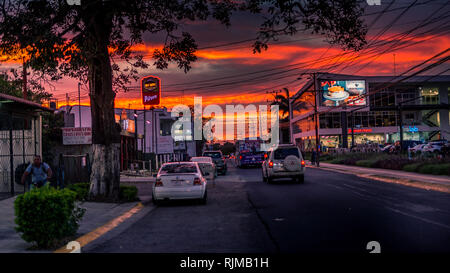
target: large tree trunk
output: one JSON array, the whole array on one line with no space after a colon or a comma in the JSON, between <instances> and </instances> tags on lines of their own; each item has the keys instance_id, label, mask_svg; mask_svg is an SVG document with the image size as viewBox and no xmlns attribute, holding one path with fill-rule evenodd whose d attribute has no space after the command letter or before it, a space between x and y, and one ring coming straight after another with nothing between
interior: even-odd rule
<instances>
[{"instance_id":1,"label":"large tree trunk","mask_svg":"<svg viewBox=\"0 0 450 273\"><path fill-rule=\"evenodd\" d=\"M93 142L92 148L93 156L90 191L89 195L91 200L108 201L117 201L119 197L120 173L120 133L115 122L114 109L114 104L115 94L112 88L112 72L108 49L109 39L111 31L112 21L105 13L101 12L100 5L95 12L95 16L90 18L85 19L89 21L88 34L88 41L91 55L88 58L90 97L92 122Z\"/></svg>"}]
</instances>

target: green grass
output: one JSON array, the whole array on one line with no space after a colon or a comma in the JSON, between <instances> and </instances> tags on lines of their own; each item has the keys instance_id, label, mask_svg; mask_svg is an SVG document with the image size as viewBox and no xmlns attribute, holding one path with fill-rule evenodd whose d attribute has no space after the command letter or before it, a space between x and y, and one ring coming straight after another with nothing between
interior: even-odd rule
<instances>
[{"instance_id":1,"label":"green grass","mask_svg":"<svg viewBox=\"0 0 450 273\"><path fill-rule=\"evenodd\" d=\"M421 173L427 174L444 175L450 175L450 163L445 163L447 164L426 164L420 167L418 171Z\"/></svg>"},{"instance_id":2,"label":"green grass","mask_svg":"<svg viewBox=\"0 0 450 273\"><path fill-rule=\"evenodd\" d=\"M374 167L376 163L379 160L377 159L369 159L365 160L360 160L356 162L357 167L358 166L365 167Z\"/></svg>"},{"instance_id":3,"label":"green grass","mask_svg":"<svg viewBox=\"0 0 450 273\"><path fill-rule=\"evenodd\" d=\"M406 165L403 168L404 171L411 172L418 172L419 169L423 163L414 163Z\"/></svg>"}]
</instances>

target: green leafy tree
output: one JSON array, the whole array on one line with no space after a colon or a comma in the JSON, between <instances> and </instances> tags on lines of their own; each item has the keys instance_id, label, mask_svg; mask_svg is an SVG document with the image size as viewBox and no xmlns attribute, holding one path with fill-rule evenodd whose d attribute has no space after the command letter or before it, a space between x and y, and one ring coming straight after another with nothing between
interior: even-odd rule
<instances>
[{"instance_id":1,"label":"green leafy tree","mask_svg":"<svg viewBox=\"0 0 450 273\"><path fill-rule=\"evenodd\" d=\"M0 93L2 93L22 98L23 96L23 88L22 90L23 83L23 79L18 75L17 70L13 70L9 71L12 73L6 73L0 74ZM30 80L32 81L28 81L27 88L30 90L27 90L27 95L28 99L38 103L42 103L45 101L47 101L54 96L50 93L46 92L42 85L34 79Z\"/></svg>"},{"instance_id":2,"label":"green leafy tree","mask_svg":"<svg viewBox=\"0 0 450 273\"><path fill-rule=\"evenodd\" d=\"M119 171L120 135L115 125L114 110L114 101L116 92L138 77L138 69L147 69L148 65L140 54L133 54L131 46L143 43L143 34L157 35L163 33L166 37L164 47L153 52L154 65L161 70L167 68L169 63L173 62L186 72L191 68L191 63L197 60L196 53L197 45L193 37L179 28L188 22L204 21L213 18L226 25L230 25L232 12L239 10L264 14L265 19L258 34L258 39L253 46L256 53L267 47L267 43L281 35L291 35L304 30L325 35L330 42L342 45L345 48L359 49L364 43L365 28L359 17L363 11L355 1L341 0L319 0L301 1L259 0L236 1L228 0L108 0L81 0L81 5L69 5L63 0L5 0L0 2L0 54L15 57L22 55L27 56L26 65L52 80L57 80L64 76L69 76L89 83L93 138L93 159L90 194L93 199L117 200L119 195ZM118 59L122 61L122 65L117 64Z\"/></svg>"}]
</instances>

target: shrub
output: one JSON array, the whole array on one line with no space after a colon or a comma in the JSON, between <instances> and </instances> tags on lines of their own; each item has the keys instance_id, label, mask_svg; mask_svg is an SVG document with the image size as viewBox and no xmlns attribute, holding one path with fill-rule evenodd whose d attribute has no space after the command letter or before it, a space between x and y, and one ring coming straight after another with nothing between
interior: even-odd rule
<instances>
[{"instance_id":1,"label":"shrub","mask_svg":"<svg viewBox=\"0 0 450 273\"><path fill-rule=\"evenodd\" d=\"M434 165L429 164L425 164L419 168L419 172L422 173L427 174L431 174L432 172L432 166Z\"/></svg>"},{"instance_id":2,"label":"shrub","mask_svg":"<svg viewBox=\"0 0 450 273\"><path fill-rule=\"evenodd\" d=\"M385 158L381 159L376 162L374 167L379 168L389 169L396 170L403 170L404 166L413 163L407 158L396 156L392 156L389 158Z\"/></svg>"},{"instance_id":3,"label":"shrub","mask_svg":"<svg viewBox=\"0 0 450 273\"><path fill-rule=\"evenodd\" d=\"M362 160L356 161L356 165L358 166L365 167L374 167L377 161L376 159L369 159L367 160Z\"/></svg>"},{"instance_id":4,"label":"shrub","mask_svg":"<svg viewBox=\"0 0 450 273\"><path fill-rule=\"evenodd\" d=\"M87 200L89 192L90 184L91 183L78 183L74 184L71 184L66 187L68 189L75 192L76 194L76 199L80 201Z\"/></svg>"},{"instance_id":5,"label":"shrub","mask_svg":"<svg viewBox=\"0 0 450 273\"><path fill-rule=\"evenodd\" d=\"M125 202L130 202L139 200L137 194L138 194L138 190L135 186L121 185L120 184L119 193L119 200ZM81 201L88 200L89 194L90 183L75 183L77 184L72 184L66 187L70 190L74 191L76 194L76 198Z\"/></svg>"},{"instance_id":6,"label":"shrub","mask_svg":"<svg viewBox=\"0 0 450 273\"><path fill-rule=\"evenodd\" d=\"M341 159L335 158L337 159L334 159L330 161L329 162L329 163L334 164L342 164L343 162L343 160Z\"/></svg>"},{"instance_id":7,"label":"shrub","mask_svg":"<svg viewBox=\"0 0 450 273\"><path fill-rule=\"evenodd\" d=\"M419 172L422 173L428 174L443 175L450 175L450 163L446 163L448 164L427 164L419 168Z\"/></svg>"},{"instance_id":8,"label":"shrub","mask_svg":"<svg viewBox=\"0 0 450 273\"><path fill-rule=\"evenodd\" d=\"M130 202L139 200L137 194L138 194L138 190L135 186L121 185L120 187L119 196L120 200Z\"/></svg>"},{"instance_id":9,"label":"shrub","mask_svg":"<svg viewBox=\"0 0 450 273\"><path fill-rule=\"evenodd\" d=\"M63 239L76 234L79 226L79 222L85 213L85 209L79 208L76 204L76 193L68 189L58 190L54 188L46 186L38 189L34 189L24 194L18 196L14 202L16 230L25 241L36 244L40 248L47 248L55 246Z\"/></svg>"},{"instance_id":10,"label":"shrub","mask_svg":"<svg viewBox=\"0 0 450 273\"><path fill-rule=\"evenodd\" d=\"M405 171L412 172L417 172L423 163L411 163L413 164L408 164L403 167L404 172Z\"/></svg>"}]
</instances>

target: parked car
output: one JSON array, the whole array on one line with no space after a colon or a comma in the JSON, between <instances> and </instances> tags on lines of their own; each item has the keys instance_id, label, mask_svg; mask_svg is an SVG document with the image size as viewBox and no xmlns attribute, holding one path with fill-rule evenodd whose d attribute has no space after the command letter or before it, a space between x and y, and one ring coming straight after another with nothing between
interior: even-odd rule
<instances>
[{"instance_id":1,"label":"parked car","mask_svg":"<svg viewBox=\"0 0 450 273\"><path fill-rule=\"evenodd\" d=\"M395 146L393 144L389 144L387 145L382 148L381 149L382 152L386 152L388 153L393 149L395 149Z\"/></svg>"},{"instance_id":2,"label":"parked car","mask_svg":"<svg viewBox=\"0 0 450 273\"><path fill-rule=\"evenodd\" d=\"M211 157L193 157L189 160L192 162L197 162L204 176L210 179L214 179L217 175L217 170L215 165Z\"/></svg>"},{"instance_id":3,"label":"parked car","mask_svg":"<svg viewBox=\"0 0 450 273\"><path fill-rule=\"evenodd\" d=\"M405 151L407 151L408 148L413 147L414 147L420 144L425 144L421 141L415 140L403 140L402 145L402 149ZM400 143L398 140L397 143L398 147L400 144Z\"/></svg>"},{"instance_id":4,"label":"parked car","mask_svg":"<svg viewBox=\"0 0 450 273\"><path fill-rule=\"evenodd\" d=\"M156 176L156 181L153 186L152 197L154 204L158 204L164 200L194 199L198 199L202 204L206 204L207 200L207 180L203 175L197 162L172 162L163 164Z\"/></svg>"},{"instance_id":5,"label":"parked car","mask_svg":"<svg viewBox=\"0 0 450 273\"><path fill-rule=\"evenodd\" d=\"M419 144L411 148L409 148L410 152L414 154L417 153L421 153L423 149L427 144Z\"/></svg>"},{"instance_id":6,"label":"parked car","mask_svg":"<svg viewBox=\"0 0 450 273\"><path fill-rule=\"evenodd\" d=\"M428 153L426 152L432 153L436 153L440 152L443 146L444 145L428 144L424 146L422 150L422 153Z\"/></svg>"},{"instance_id":7,"label":"parked car","mask_svg":"<svg viewBox=\"0 0 450 273\"><path fill-rule=\"evenodd\" d=\"M290 178L299 183L304 183L305 162L299 149L297 146L290 144L282 144L275 148L271 148L266 154L265 159L262 165L262 174L264 182L272 183L274 179L283 178Z\"/></svg>"},{"instance_id":8,"label":"parked car","mask_svg":"<svg viewBox=\"0 0 450 273\"><path fill-rule=\"evenodd\" d=\"M213 161L216 166L218 173L221 174L225 175L227 171L227 165L225 161L221 151L204 151L202 156L205 157L211 157Z\"/></svg>"}]
</instances>

